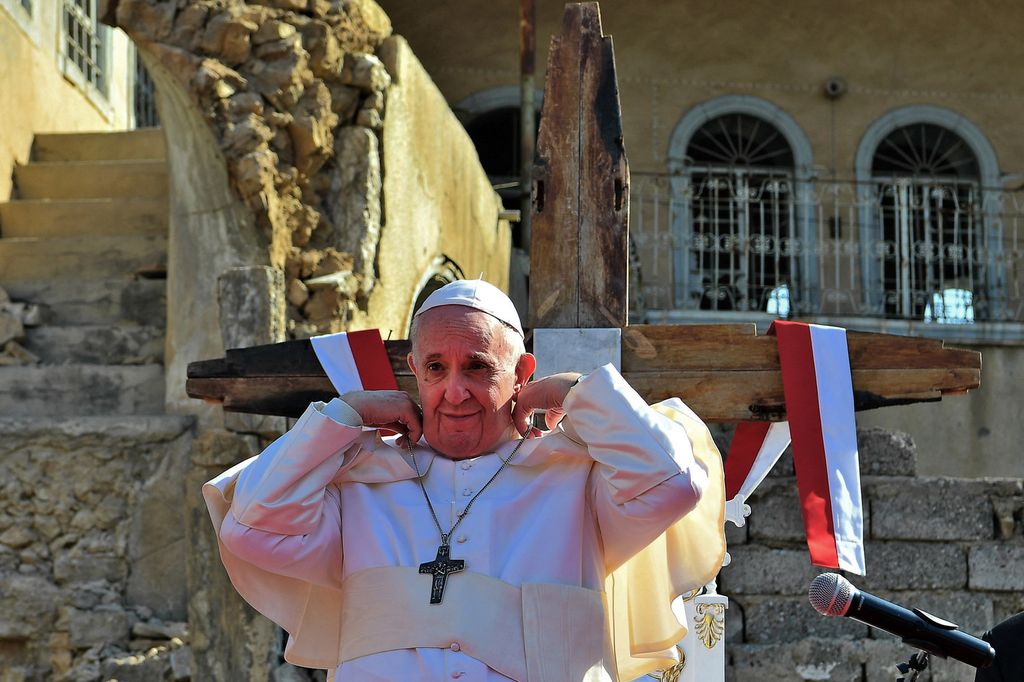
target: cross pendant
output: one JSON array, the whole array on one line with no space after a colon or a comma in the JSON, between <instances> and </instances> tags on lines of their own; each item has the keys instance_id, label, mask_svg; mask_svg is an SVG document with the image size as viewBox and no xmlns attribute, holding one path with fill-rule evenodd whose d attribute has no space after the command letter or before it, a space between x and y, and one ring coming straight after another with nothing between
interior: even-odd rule
<instances>
[{"instance_id":1,"label":"cross pendant","mask_svg":"<svg viewBox=\"0 0 1024 682\"><path fill-rule=\"evenodd\" d=\"M465 566L464 560L450 559L450 546L446 544L441 544L438 549L436 557L434 561L422 563L419 567L419 574L431 574L433 578L429 604L437 604L441 603L448 575L452 573L464 570Z\"/></svg>"}]
</instances>

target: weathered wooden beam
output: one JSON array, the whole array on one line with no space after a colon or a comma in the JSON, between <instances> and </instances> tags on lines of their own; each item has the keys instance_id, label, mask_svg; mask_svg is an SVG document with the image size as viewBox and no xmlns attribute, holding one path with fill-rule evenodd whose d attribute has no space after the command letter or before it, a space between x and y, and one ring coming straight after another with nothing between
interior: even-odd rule
<instances>
[{"instance_id":1,"label":"weathered wooden beam","mask_svg":"<svg viewBox=\"0 0 1024 682\"><path fill-rule=\"evenodd\" d=\"M717 325L634 325L623 329L622 372L653 372L669 370L780 370L776 337L767 335L756 335L755 324ZM957 368L981 370L981 355L975 351L946 348L942 340L853 331L848 331L847 336L851 365L855 369L909 369Z\"/></svg>"},{"instance_id":2,"label":"weathered wooden beam","mask_svg":"<svg viewBox=\"0 0 1024 682\"><path fill-rule=\"evenodd\" d=\"M746 420L773 421L785 419L784 399L776 340L773 336L756 336L753 324L743 325L636 325L623 329L622 376L650 403L678 395L706 421L727 422ZM222 401L226 410L297 417L312 400L327 400L337 395L316 358L309 340L289 342L228 351L225 358L190 364L186 388L191 397ZM940 399L944 395L960 394L980 386L981 355L974 351L945 348L942 341L859 332L848 332L856 410ZM405 360L410 348L408 340L384 342L400 388L416 396L416 385Z\"/></svg>"},{"instance_id":3,"label":"weathered wooden beam","mask_svg":"<svg viewBox=\"0 0 1024 682\"><path fill-rule=\"evenodd\" d=\"M786 413L781 373L777 371L744 370L721 371L673 371L636 373L624 372L623 377L651 403L675 396L682 398L703 420L712 422L761 421L781 421L786 419ZM961 393L967 390L965 386L977 385L979 375L972 370L944 369L922 370L856 370L852 371L855 409L859 411L881 407L940 400L944 391L935 385L945 385L950 392Z\"/></svg>"},{"instance_id":4,"label":"weathered wooden beam","mask_svg":"<svg viewBox=\"0 0 1024 682\"><path fill-rule=\"evenodd\" d=\"M537 328L624 327L628 319L628 168L623 144L621 114L611 37L603 36L597 2L567 4L560 34L552 38L547 69L545 95L533 172L533 197L529 326Z\"/></svg>"}]
</instances>

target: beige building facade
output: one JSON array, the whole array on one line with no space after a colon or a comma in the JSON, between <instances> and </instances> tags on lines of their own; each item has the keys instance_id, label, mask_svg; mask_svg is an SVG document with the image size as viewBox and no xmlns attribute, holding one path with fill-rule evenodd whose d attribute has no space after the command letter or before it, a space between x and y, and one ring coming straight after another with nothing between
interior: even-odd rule
<instances>
[{"instance_id":1,"label":"beige building facade","mask_svg":"<svg viewBox=\"0 0 1024 682\"><path fill-rule=\"evenodd\" d=\"M630 231L640 264L642 309L633 318L653 323L756 322L761 331L777 316L861 330L934 337L984 354L982 388L965 398L859 414L859 425L903 429L916 438L922 474L1024 476L1024 460L1016 450L1020 434L1019 369L1024 332L1024 138L1015 119L1024 93L1024 74L1011 67L1023 51L1013 32L1023 10L1009 3L900 2L822 3L801 0L785 3L601 2L603 31L613 38L631 183ZM518 3L457 0L429 4L387 0L382 3L477 142L483 163L497 183L514 173L519 82ZM540 94L548 43L561 24L562 3L536 3L537 81Z\"/></svg>"},{"instance_id":2,"label":"beige building facade","mask_svg":"<svg viewBox=\"0 0 1024 682\"><path fill-rule=\"evenodd\" d=\"M91 3L42 0L0 0L0 119L4 122L0 129L0 202L12 197L14 166L28 163L34 134L44 132L119 130L135 127L136 119L133 103L136 85L134 48L123 32L99 25L89 7Z\"/></svg>"}]
</instances>

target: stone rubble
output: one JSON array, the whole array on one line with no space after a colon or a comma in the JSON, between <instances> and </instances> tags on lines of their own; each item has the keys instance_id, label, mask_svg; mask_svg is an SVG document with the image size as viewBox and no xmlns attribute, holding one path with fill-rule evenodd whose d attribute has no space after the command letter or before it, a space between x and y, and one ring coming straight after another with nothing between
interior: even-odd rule
<instances>
[{"instance_id":1,"label":"stone rubble","mask_svg":"<svg viewBox=\"0 0 1024 682\"><path fill-rule=\"evenodd\" d=\"M140 571L139 555L152 555L152 539L139 533L136 516L152 502L146 479L181 457L175 447L187 436L188 418L157 417L131 428L118 424L116 418L69 418L59 422L38 423L28 418L0 418L0 458L5 468L0 492L0 636L22 649L17 658L5 658L15 646L0 653L0 680L49 679L64 681L188 679L187 651L190 639L186 622L167 618L129 597L132 572ZM173 666L172 653L186 651ZM150 595L161 589L151 584Z\"/></svg>"},{"instance_id":2,"label":"stone rubble","mask_svg":"<svg viewBox=\"0 0 1024 682\"><path fill-rule=\"evenodd\" d=\"M25 341L25 327L33 327L41 324L41 313L38 305L12 301L8 293L0 286L0 366L18 366L39 364L40 360L37 356L26 349L21 343Z\"/></svg>"},{"instance_id":3,"label":"stone rubble","mask_svg":"<svg viewBox=\"0 0 1024 682\"><path fill-rule=\"evenodd\" d=\"M286 271L289 335L294 338L344 330L355 311L364 307L376 279L375 264L382 220L380 142L391 75L374 52L392 32L390 20L374 0L264 0L246 3L241 0L190 0L171 4L160 0L121 0L116 7L116 21L142 48L157 57L175 73L213 130L226 160L232 186L254 214L268 238L271 264ZM288 264L311 256L329 263L335 251L348 253L347 261L332 271L306 274ZM313 292L308 277L335 274L331 292L320 286Z\"/></svg>"}]
</instances>

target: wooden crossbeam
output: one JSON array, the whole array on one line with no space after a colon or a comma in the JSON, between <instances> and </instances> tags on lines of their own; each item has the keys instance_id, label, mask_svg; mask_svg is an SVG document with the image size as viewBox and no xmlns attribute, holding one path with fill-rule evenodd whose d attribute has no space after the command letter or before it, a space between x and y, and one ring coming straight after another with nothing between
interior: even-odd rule
<instances>
[{"instance_id":1,"label":"wooden crossbeam","mask_svg":"<svg viewBox=\"0 0 1024 682\"><path fill-rule=\"evenodd\" d=\"M622 353L622 376L650 402L678 395L708 422L730 422L746 420L768 421L785 420L785 407L776 339L771 336L756 336L753 324L728 325L633 325L624 330ZM192 397L222 401L228 410L297 417L312 400L327 400L338 395L320 365L308 339L227 351L226 358L190 364L186 388ZM957 395L980 386L981 356L974 351L945 348L941 341L861 332L848 332L856 410L940 399L944 395ZM404 359L411 348L406 340L384 342L400 388L416 396L416 383Z\"/></svg>"}]
</instances>

